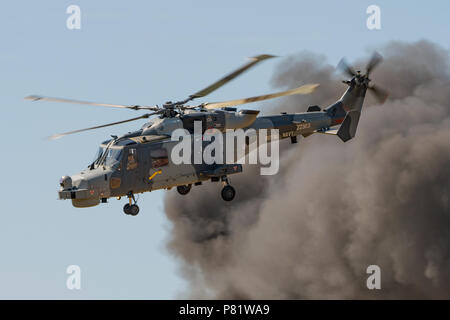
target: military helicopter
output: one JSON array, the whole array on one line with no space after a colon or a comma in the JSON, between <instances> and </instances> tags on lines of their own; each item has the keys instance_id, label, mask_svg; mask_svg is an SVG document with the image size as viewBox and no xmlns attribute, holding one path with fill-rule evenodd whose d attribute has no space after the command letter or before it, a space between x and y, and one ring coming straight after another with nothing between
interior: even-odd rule
<instances>
[{"instance_id":1,"label":"military helicopter","mask_svg":"<svg viewBox=\"0 0 450 320\"><path fill-rule=\"evenodd\" d=\"M291 95L312 93L319 84L306 84L290 90L242 99L193 105L187 105L190 101L206 96L264 60L275 58L266 54L252 57L249 62L205 88L180 101L174 102L168 101L161 106L151 106L109 104L33 95L24 98L33 101L46 101L151 111L134 118L54 135L49 138L55 139L67 135L149 118L155 116L138 130L119 136L115 136L101 143L95 159L86 169L75 175L61 177L60 182L59 199L71 199L73 206L80 208L96 206L100 203L107 203L108 198L115 197L119 199L126 196L128 200L123 209L125 214L135 216L139 211L135 195L140 193L176 187L179 194L187 195L193 186L201 185L204 181L223 182L222 199L229 202L234 199L236 191L230 184L228 176L242 172L242 164L206 164L178 165L173 163L169 155L176 142L171 140L171 134L175 129L184 128L191 134L194 129L194 122L201 122L203 132L213 128L224 132L228 129L246 129L251 128L257 130L278 129L280 139L289 138L292 143L297 143L297 136L307 137L315 133L320 133L336 135L344 142L354 138L367 89L371 90L381 104L387 97L387 92L375 86L369 86L371 72L383 59L378 53L374 53L367 65L365 74L354 70L343 58L338 66L352 79L343 82L349 86L340 99L322 110L319 106L310 106L306 112L258 117L259 110L238 109L234 108L239 105Z\"/></svg>"}]
</instances>

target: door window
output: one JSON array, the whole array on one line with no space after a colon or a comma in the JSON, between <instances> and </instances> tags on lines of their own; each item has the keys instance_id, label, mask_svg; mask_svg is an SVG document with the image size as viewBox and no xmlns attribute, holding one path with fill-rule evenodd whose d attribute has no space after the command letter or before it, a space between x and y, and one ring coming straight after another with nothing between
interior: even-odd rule
<instances>
[{"instance_id":1,"label":"door window","mask_svg":"<svg viewBox=\"0 0 450 320\"><path fill-rule=\"evenodd\" d=\"M137 150L133 148L131 148L128 150L127 163L127 170L133 170L137 168L138 166Z\"/></svg>"},{"instance_id":2,"label":"door window","mask_svg":"<svg viewBox=\"0 0 450 320\"><path fill-rule=\"evenodd\" d=\"M167 150L163 148L157 148L159 149L154 149L150 151L150 153L152 164L152 168L158 168L164 166L166 166L169 162L168 157Z\"/></svg>"}]
</instances>

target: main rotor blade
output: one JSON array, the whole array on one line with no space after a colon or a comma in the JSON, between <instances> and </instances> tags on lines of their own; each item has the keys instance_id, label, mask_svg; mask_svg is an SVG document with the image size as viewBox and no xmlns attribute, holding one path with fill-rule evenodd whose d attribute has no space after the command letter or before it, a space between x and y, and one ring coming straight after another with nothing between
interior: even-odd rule
<instances>
[{"instance_id":1,"label":"main rotor blade","mask_svg":"<svg viewBox=\"0 0 450 320\"><path fill-rule=\"evenodd\" d=\"M163 112L161 111L156 111L158 112L148 113L141 116L129 119L111 123L92 127L88 128L71 131L53 135L48 138L52 140L60 138L64 136L68 135L85 131L97 129L101 128L115 125L133 121L141 119L144 119L156 114Z\"/></svg>"},{"instance_id":2,"label":"main rotor blade","mask_svg":"<svg viewBox=\"0 0 450 320\"><path fill-rule=\"evenodd\" d=\"M380 104L382 104L385 102L389 95L387 91L377 86L373 85L374 86L368 87Z\"/></svg>"},{"instance_id":3,"label":"main rotor blade","mask_svg":"<svg viewBox=\"0 0 450 320\"><path fill-rule=\"evenodd\" d=\"M285 91L264 95L247 98L227 101L224 102L208 103L203 104L203 107L210 109L222 108L224 107L233 106L250 103L265 100L271 99L279 97L300 94L308 94L313 92L320 84L307 84L297 88Z\"/></svg>"},{"instance_id":4,"label":"main rotor blade","mask_svg":"<svg viewBox=\"0 0 450 320\"><path fill-rule=\"evenodd\" d=\"M383 59L381 55L377 52L375 51L372 56L366 67L366 75L368 76L373 70Z\"/></svg>"},{"instance_id":5,"label":"main rotor blade","mask_svg":"<svg viewBox=\"0 0 450 320\"><path fill-rule=\"evenodd\" d=\"M139 106L137 105L131 106L115 104L110 104L100 103L70 99L62 98L48 97L36 95L31 95L26 97L23 99L34 101L44 100L43 101L59 102L77 104L81 104L97 106L112 107L119 108L123 108L137 110L145 109L146 110L158 110L158 108L156 107L150 106Z\"/></svg>"},{"instance_id":6,"label":"main rotor blade","mask_svg":"<svg viewBox=\"0 0 450 320\"><path fill-rule=\"evenodd\" d=\"M339 63L338 62L337 68L348 75L348 76L352 77L356 75L356 73L353 68L349 65L346 59L347 58L342 58Z\"/></svg>"},{"instance_id":7,"label":"main rotor blade","mask_svg":"<svg viewBox=\"0 0 450 320\"><path fill-rule=\"evenodd\" d=\"M238 69L234 71L205 88L189 96L188 101L201 97L203 97L209 94L235 78L260 62L264 60L276 57L276 56L264 54L250 58L251 61L247 63Z\"/></svg>"}]
</instances>

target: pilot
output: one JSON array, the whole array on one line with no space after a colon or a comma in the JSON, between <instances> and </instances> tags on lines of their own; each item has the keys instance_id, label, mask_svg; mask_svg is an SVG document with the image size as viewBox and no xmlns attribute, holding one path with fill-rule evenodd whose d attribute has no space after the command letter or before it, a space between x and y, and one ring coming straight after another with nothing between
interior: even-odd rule
<instances>
[{"instance_id":1,"label":"pilot","mask_svg":"<svg viewBox=\"0 0 450 320\"><path fill-rule=\"evenodd\" d=\"M137 168L138 164L136 160L135 155L130 153L128 156L127 163L127 170L133 170L133 169Z\"/></svg>"}]
</instances>

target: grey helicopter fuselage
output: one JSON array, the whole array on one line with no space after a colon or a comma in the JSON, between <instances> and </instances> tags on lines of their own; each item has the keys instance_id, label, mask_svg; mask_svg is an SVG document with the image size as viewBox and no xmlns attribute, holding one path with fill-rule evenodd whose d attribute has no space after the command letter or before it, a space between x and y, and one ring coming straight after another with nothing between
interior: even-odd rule
<instances>
[{"instance_id":1,"label":"grey helicopter fuselage","mask_svg":"<svg viewBox=\"0 0 450 320\"><path fill-rule=\"evenodd\" d=\"M146 124L139 130L120 137L115 137L102 143L97 158L88 168L73 176L63 176L60 181L59 199L71 199L74 207L89 207L97 205L101 202L106 202L108 198L127 196L131 199L130 195L161 189L169 189L173 187L197 185L207 180L218 181L225 179L228 175L242 172L242 166L238 164L174 164L171 159L171 150L179 141L171 141L171 134L174 130L183 128L192 133L195 121L202 121L202 131L213 128L224 132L228 129L253 129L257 130L278 129L280 139L290 138L295 144L299 135L306 137L314 133L324 133L337 134L344 142L354 137L367 87L367 83L353 79L347 82L349 87L338 101L323 110L316 106L309 107L307 112L264 116L258 116L259 111L251 110L237 110L233 108L227 108L210 111L193 111L171 117L162 117ZM341 124L339 130L333 132L331 127Z\"/></svg>"},{"instance_id":2,"label":"grey helicopter fuselage","mask_svg":"<svg viewBox=\"0 0 450 320\"><path fill-rule=\"evenodd\" d=\"M52 135L49 139L57 139L64 136L154 117L139 130L102 142L96 159L84 171L72 176L63 176L60 181L59 199L71 199L74 207L92 207L109 198L127 196L128 202L122 207L125 214L135 216L140 212L134 194L175 187L180 195L186 195L193 185L198 185L207 180L223 182L221 196L224 201L233 201L236 193L227 176L241 172L245 154L249 155L249 163L254 163L254 150L266 143L288 138L295 144L299 135L307 137L314 133L335 135L345 142L355 136L366 92L370 90L381 104L387 99L388 93L376 85L369 86L371 73L382 60L381 54L374 52L367 64L365 73L358 72L342 58L337 67L352 79L343 82L349 86L340 99L324 109L311 105L306 112L257 117L260 111L252 110L237 110L233 107L293 95L304 95L313 93L320 84L311 83L287 90L245 98L214 102L206 102L196 105L186 105L192 101L205 97L263 61L274 58L271 54L261 54L250 58L248 62L216 81L183 99L174 102L168 101L161 108L157 105L133 105L115 104L37 95L26 96L25 100L77 104L147 111L139 116L114 122ZM270 151L269 167L261 169L261 174L274 174L278 171L277 151L278 147L275 143ZM257 151L261 164L265 165L268 148ZM272 171L272 160L275 160L276 171ZM221 154L225 150L225 158ZM230 130L234 137L230 137Z\"/></svg>"}]
</instances>

